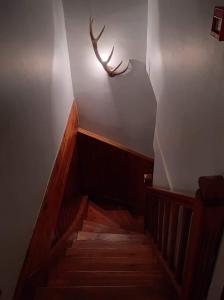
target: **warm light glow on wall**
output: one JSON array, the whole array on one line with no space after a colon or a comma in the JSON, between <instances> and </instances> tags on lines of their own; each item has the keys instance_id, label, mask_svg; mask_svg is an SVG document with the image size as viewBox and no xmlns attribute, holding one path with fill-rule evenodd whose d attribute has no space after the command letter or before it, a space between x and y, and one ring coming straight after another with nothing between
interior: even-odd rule
<instances>
[{"instance_id":1,"label":"warm light glow on wall","mask_svg":"<svg viewBox=\"0 0 224 300\"><path fill-rule=\"evenodd\" d=\"M102 57L103 61L106 61L107 60L109 55L109 51L101 51L101 59Z\"/></svg>"},{"instance_id":2,"label":"warm light glow on wall","mask_svg":"<svg viewBox=\"0 0 224 300\"><path fill-rule=\"evenodd\" d=\"M93 26L94 20L91 16L90 18L90 24L89 22L90 28L90 36L94 52L98 60L108 75L108 76L113 77L124 74L128 69L129 67L129 61L128 63L125 68L124 68L122 59L117 65L116 65L112 67L111 65L111 61L113 57L115 46L114 48L114 45L106 57L105 52L102 56L102 52L99 51L99 42L105 30L106 26L104 25L99 34L95 35L93 32Z\"/></svg>"},{"instance_id":3,"label":"warm light glow on wall","mask_svg":"<svg viewBox=\"0 0 224 300\"><path fill-rule=\"evenodd\" d=\"M85 63L89 71L94 77L98 77L107 79L108 77L108 76L102 67L102 66L98 60L97 59L94 53L90 47L86 53L85 58L86 56ZM106 50L102 52L104 56L102 57L106 57L106 56L109 51L107 52Z\"/></svg>"}]
</instances>

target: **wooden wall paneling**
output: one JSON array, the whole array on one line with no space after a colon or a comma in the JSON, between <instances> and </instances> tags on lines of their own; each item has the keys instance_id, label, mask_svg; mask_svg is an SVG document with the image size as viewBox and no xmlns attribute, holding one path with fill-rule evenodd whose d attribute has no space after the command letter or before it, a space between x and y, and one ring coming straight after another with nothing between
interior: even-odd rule
<instances>
[{"instance_id":1,"label":"wooden wall paneling","mask_svg":"<svg viewBox=\"0 0 224 300\"><path fill-rule=\"evenodd\" d=\"M141 155L116 143L82 129L79 129L78 134L78 145L81 168L82 188L82 193L90 195L99 196L103 198L109 198L120 203L128 206L137 212L144 212L145 206L145 197L144 174L153 174L153 159Z\"/></svg>"},{"instance_id":2,"label":"wooden wall paneling","mask_svg":"<svg viewBox=\"0 0 224 300\"><path fill-rule=\"evenodd\" d=\"M78 127L78 121L76 104L73 102L63 137L53 169L48 185L43 202L33 234L19 279L16 290L14 300L19 294L19 290L23 285L22 283L28 275L34 271L47 256L55 237L55 233L56 225L63 197L70 165L74 151Z\"/></svg>"},{"instance_id":3,"label":"wooden wall paneling","mask_svg":"<svg viewBox=\"0 0 224 300\"><path fill-rule=\"evenodd\" d=\"M66 231L69 227L73 221L76 215L80 205L81 197L81 188L80 173L78 155L78 151L77 147L75 147L72 160L70 166L66 184L60 210L56 227L55 239L54 243L57 242Z\"/></svg>"},{"instance_id":4,"label":"wooden wall paneling","mask_svg":"<svg viewBox=\"0 0 224 300\"><path fill-rule=\"evenodd\" d=\"M87 215L88 207L88 198L84 196L80 198L78 209L73 221L67 230L57 242L54 246L50 251L48 255L43 262L39 265L37 269L28 276L25 281L23 288L21 292L20 300L33 300L35 296L36 288L42 286L46 286L48 282L48 273L53 269L60 259L60 258L64 256L67 248L72 246L73 240L71 240L71 236L73 236L74 232L78 232L82 228L83 220Z\"/></svg>"}]
</instances>

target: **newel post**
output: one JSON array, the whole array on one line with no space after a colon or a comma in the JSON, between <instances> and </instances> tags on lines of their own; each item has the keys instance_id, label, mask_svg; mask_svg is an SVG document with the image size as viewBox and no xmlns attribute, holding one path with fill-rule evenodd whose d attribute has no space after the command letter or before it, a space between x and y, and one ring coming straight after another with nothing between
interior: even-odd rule
<instances>
[{"instance_id":1,"label":"newel post","mask_svg":"<svg viewBox=\"0 0 224 300\"><path fill-rule=\"evenodd\" d=\"M209 289L218 252L224 228L224 178L221 176L215 176L213 177L203 177L199 178L199 189L196 195L196 205L194 214L192 220L191 236L189 240L188 252L188 256L185 267L185 284L183 288L184 299L189 300L205 300Z\"/></svg>"}]
</instances>

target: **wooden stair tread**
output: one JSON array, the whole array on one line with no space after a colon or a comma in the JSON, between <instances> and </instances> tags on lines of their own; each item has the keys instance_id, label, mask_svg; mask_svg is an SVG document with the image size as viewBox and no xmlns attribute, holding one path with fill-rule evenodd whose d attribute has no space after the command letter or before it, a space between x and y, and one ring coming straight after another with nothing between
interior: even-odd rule
<instances>
[{"instance_id":1,"label":"wooden stair tread","mask_svg":"<svg viewBox=\"0 0 224 300\"><path fill-rule=\"evenodd\" d=\"M103 248L82 248L74 247L67 249L66 256L91 257L121 257L125 256L132 257L132 256L136 257L144 255L154 255L154 250L149 247L150 246L146 246L142 245L144 246L133 246L128 248L126 247L119 247Z\"/></svg>"},{"instance_id":2,"label":"wooden stair tread","mask_svg":"<svg viewBox=\"0 0 224 300\"><path fill-rule=\"evenodd\" d=\"M92 232L101 233L133 233L129 231L124 229L118 228L111 226L100 224L92 221L84 220L83 222L82 231Z\"/></svg>"},{"instance_id":3,"label":"wooden stair tread","mask_svg":"<svg viewBox=\"0 0 224 300\"><path fill-rule=\"evenodd\" d=\"M147 237L143 234L119 234L105 233L101 233L85 232L81 231L78 233L77 240L95 240L114 241L137 241L135 242L142 241L146 241L147 239Z\"/></svg>"},{"instance_id":4,"label":"wooden stair tread","mask_svg":"<svg viewBox=\"0 0 224 300\"><path fill-rule=\"evenodd\" d=\"M168 283L167 278L161 270L153 270L149 272L147 271L79 271L63 272L51 275L49 278L48 286L146 286L154 288L168 287Z\"/></svg>"},{"instance_id":5,"label":"wooden stair tread","mask_svg":"<svg viewBox=\"0 0 224 300\"><path fill-rule=\"evenodd\" d=\"M111 226L115 228L121 228L120 225L115 222L108 217L105 213L105 211L93 203L91 202L90 201L88 209L87 218L85 218L89 221L91 221L104 225Z\"/></svg>"},{"instance_id":6,"label":"wooden stair tread","mask_svg":"<svg viewBox=\"0 0 224 300\"><path fill-rule=\"evenodd\" d=\"M126 210L118 210L120 211L114 210L108 210L110 211L105 211L105 214L112 220L121 226L121 227L129 230L138 231L143 229L143 227L141 227L140 229L138 220L137 220Z\"/></svg>"},{"instance_id":7,"label":"wooden stair tread","mask_svg":"<svg viewBox=\"0 0 224 300\"><path fill-rule=\"evenodd\" d=\"M105 249L118 248L137 247L144 247L150 245L151 245L151 242L149 240L145 240L139 241L136 243L137 242L132 240L128 241L110 241L100 240L102 241L96 240L75 240L72 245L71 249L79 248L80 249Z\"/></svg>"},{"instance_id":8,"label":"wooden stair tread","mask_svg":"<svg viewBox=\"0 0 224 300\"><path fill-rule=\"evenodd\" d=\"M99 224L111 226L116 228L120 228L125 229L130 231L143 232L144 230L144 218L141 216L135 217L130 214L127 210L105 210L100 207L94 203L90 202L88 211L87 220L95 222Z\"/></svg>"},{"instance_id":9,"label":"wooden stair tread","mask_svg":"<svg viewBox=\"0 0 224 300\"><path fill-rule=\"evenodd\" d=\"M158 264L158 260L156 256L148 255L149 256L127 257L88 257L90 258L84 257L72 257L74 256L67 257L61 262L58 265L56 272L79 271L141 271L162 270L160 265Z\"/></svg>"},{"instance_id":10,"label":"wooden stair tread","mask_svg":"<svg viewBox=\"0 0 224 300\"><path fill-rule=\"evenodd\" d=\"M74 234L72 243L68 244L66 252L62 258L49 270L47 287L38 289L35 299L38 300L104 300L104 299L111 300L116 298L124 300L175 300L176 296L170 281L156 253L151 240L144 233L144 226L143 217L139 216L132 216L127 210L120 208L116 210L113 209L105 210L90 201L86 218L83 222L82 230Z\"/></svg>"},{"instance_id":11,"label":"wooden stair tread","mask_svg":"<svg viewBox=\"0 0 224 300\"><path fill-rule=\"evenodd\" d=\"M43 288L39 288L37 292L35 300L65 300L63 299L70 300L75 300L73 299L80 300L112 300L116 299L129 300L175 300L175 296L171 293L167 292L164 292L164 289L159 289L161 290L145 287L119 287L115 286L113 287L66 287L60 288L53 287Z\"/></svg>"},{"instance_id":12,"label":"wooden stair tread","mask_svg":"<svg viewBox=\"0 0 224 300\"><path fill-rule=\"evenodd\" d=\"M129 225L133 224L134 220L131 215L127 210L108 210L104 212L106 215L117 223L121 225Z\"/></svg>"}]
</instances>

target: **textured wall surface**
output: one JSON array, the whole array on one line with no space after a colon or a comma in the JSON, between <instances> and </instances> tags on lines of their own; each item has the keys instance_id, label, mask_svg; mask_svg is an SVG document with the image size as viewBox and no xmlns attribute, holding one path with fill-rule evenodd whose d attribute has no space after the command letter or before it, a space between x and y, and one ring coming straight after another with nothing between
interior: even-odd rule
<instances>
[{"instance_id":1,"label":"textured wall surface","mask_svg":"<svg viewBox=\"0 0 224 300\"><path fill-rule=\"evenodd\" d=\"M224 106L224 44L210 36L211 25L214 6L219 5L224 5L224 1L204 0L191 0L187 1L173 0L149 0L148 38L147 59L147 65L157 102L157 116L155 140L155 165L154 184L161 186L168 186L176 190L188 191L194 193L198 186L197 181L199 176L204 176L220 174L224 175L224 140L223 136L224 120L223 116ZM209 294L208 300L219 300L223 283L223 268L224 258L222 245L213 281Z\"/></svg>"},{"instance_id":2,"label":"textured wall surface","mask_svg":"<svg viewBox=\"0 0 224 300\"><path fill-rule=\"evenodd\" d=\"M167 180L172 188L190 191L196 191L198 177L202 175L224 174L224 161L223 157L224 145L223 133L224 89L224 49L223 44L210 36L211 25L214 7L218 3L213 0L182 1L176 0L169 1L155 0L149 0L149 9L148 40L147 63L151 80L158 104L156 129L160 147L160 151L164 157ZM160 183L159 174L157 174L157 183ZM224 1L220 1L218 5L223 5Z\"/></svg>"},{"instance_id":3,"label":"textured wall surface","mask_svg":"<svg viewBox=\"0 0 224 300\"><path fill-rule=\"evenodd\" d=\"M63 8L60 0L29 1L25 0L15 1L1 1L0 8L0 28L1 32L0 47L0 131L1 135L0 152L0 189L1 195L0 210L0 288L3 293L1 299L6 300L11 299L22 263L27 249L51 171L60 143L73 98L73 94L65 29L64 23Z\"/></svg>"},{"instance_id":4,"label":"textured wall surface","mask_svg":"<svg viewBox=\"0 0 224 300\"><path fill-rule=\"evenodd\" d=\"M80 0L76 1L70 0L63 0L64 6L73 83L75 90L75 94L78 98L78 107L81 127L99 134L118 142L130 148L146 155L153 155L153 139L155 122L156 102L146 71L145 63L147 34L147 0L118 0L114 1L94 0ZM131 59L132 67L131 71L119 77L113 78L109 78L97 60L93 51L89 34L89 16L95 17L94 31L96 35L105 23L106 29L99 44L100 52L105 60L113 45L115 46L114 56L111 62L114 66L124 59L125 66L128 59Z\"/></svg>"}]
</instances>

